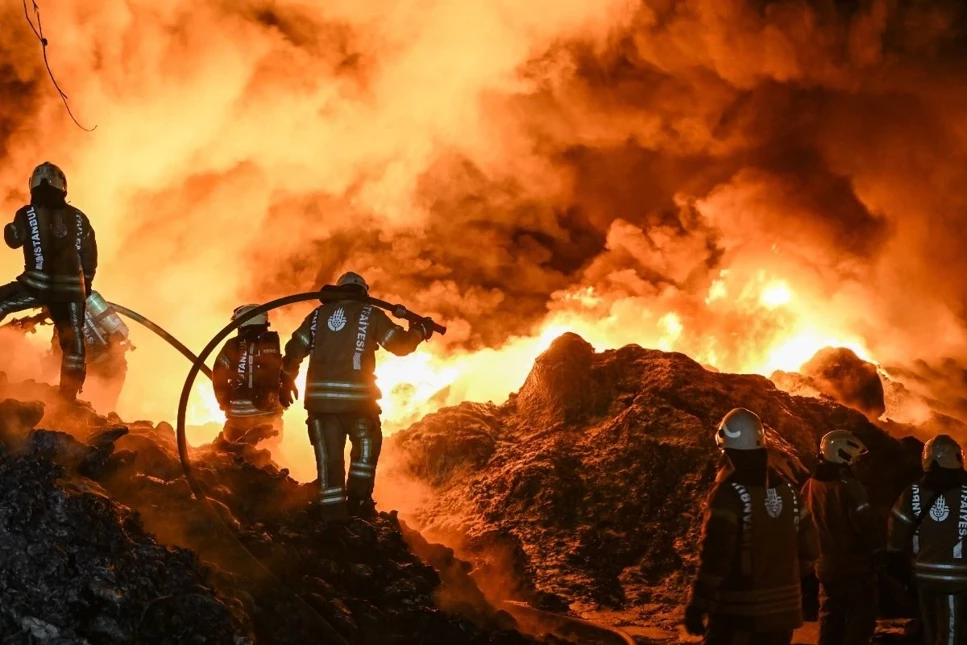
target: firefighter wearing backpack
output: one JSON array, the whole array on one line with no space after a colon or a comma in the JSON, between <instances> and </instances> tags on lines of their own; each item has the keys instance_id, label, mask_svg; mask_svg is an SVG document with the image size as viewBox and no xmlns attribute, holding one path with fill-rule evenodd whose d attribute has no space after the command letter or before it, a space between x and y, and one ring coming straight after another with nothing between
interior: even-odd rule
<instances>
[{"instance_id":1,"label":"firefighter wearing backpack","mask_svg":"<svg viewBox=\"0 0 967 645\"><path fill-rule=\"evenodd\" d=\"M269 315L262 313L242 323L235 338L227 340L215 360L212 380L217 401L227 416L222 435L228 442L256 443L265 438L264 446L271 448L281 441L283 408L279 399L282 366L279 334L269 330ZM255 309L259 306L252 304L235 308L233 320Z\"/></svg>"},{"instance_id":2,"label":"firefighter wearing backpack","mask_svg":"<svg viewBox=\"0 0 967 645\"><path fill-rule=\"evenodd\" d=\"M816 573L821 585L821 602L819 620L819 645L868 645L875 631L877 602L874 554L882 551L882 529L877 522L863 485L856 479L850 468L854 460L867 452L865 445L853 433L838 429L823 436L820 445L820 460L813 474L803 487L802 496L817 529L819 552Z\"/></svg>"},{"instance_id":3,"label":"firefighter wearing backpack","mask_svg":"<svg viewBox=\"0 0 967 645\"><path fill-rule=\"evenodd\" d=\"M964 541L967 537L967 474L964 469L964 456L960 445L948 435L937 435L925 444L922 454L923 479L910 486L902 493L891 512L888 542L889 550L909 563L913 580L919 594L922 625L925 645L964 645L967 641L967 564Z\"/></svg>"},{"instance_id":4,"label":"firefighter wearing backpack","mask_svg":"<svg viewBox=\"0 0 967 645\"><path fill-rule=\"evenodd\" d=\"M815 538L811 518L796 489L769 468L765 432L759 416L746 409L736 408L724 417L715 435L716 443L726 456L728 464L721 470L707 502L700 553L700 564L685 615L685 625L690 634L703 635L705 645L729 645L737 643L764 645L790 645L795 629L802 625L801 594L801 574L812 569L815 553Z\"/></svg>"},{"instance_id":5,"label":"firefighter wearing backpack","mask_svg":"<svg viewBox=\"0 0 967 645\"><path fill-rule=\"evenodd\" d=\"M411 353L433 333L418 322L410 322L408 331L392 322L382 310L364 301L347 299L324 304L310 313L285 346L283 361L281 398L283 405L289 406L297 395L295 382L302 360L309 358L305 398L310 439L314 448L319 485L318 510L324 519L341 519L348 515L369 516L375 513L375 504L372 498L377 463L382 441L378 401L382 397L375 381L375 352L379 346L400 357ZM360 275L350 271L339 278L336 285L364 297L368 293L368 285ZM344 451L347 435L352 443L351 460L347 481L345 472Z\"/></svg>"}]
</instances>

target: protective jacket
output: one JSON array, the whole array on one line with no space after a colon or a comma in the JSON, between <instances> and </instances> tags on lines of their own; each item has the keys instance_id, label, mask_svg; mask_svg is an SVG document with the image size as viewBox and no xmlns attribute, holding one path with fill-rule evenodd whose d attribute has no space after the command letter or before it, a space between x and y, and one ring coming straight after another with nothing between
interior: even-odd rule
<instances>
[{"instance_id":1,"label":"protective jacket","mask_svg":"<svg viewBox=\"0 0 967 645\"><path fill-rule=\"evenodd\" d=\"M62 206L27 205L18 210L12 222L4 227L4 240L11 249L23 248L25 268L17 280L44 302L83 302L90 292L97 266L97 246L94 232L86 215L78 209L66 204Z\"/></svg>"},{"instance_id":2,"label":"protective jacket","mask_svg":"<svg viewBox=\"0 0 967 645\"><path fill-rule=\"evenodd\" d=\"M406 330L392 322L382 310L370 304L353 301L340 301L321 305L307 317L286 345L283 361L283 377L291 380L295 379L302 361L308 356L309 364L304 399L306 409L313 414L337 414L353 412L371 412L378 409L377 402L381 395L375 381L375 350L380 346L398 356L411 354L424 339L422 331L415 329Z\"/></svg>"},{"instance_id":3,"label":"protective jacket","mask_svg":"<svg viewBox=\"0 0 967 645\"><path fill-rule=\"evenodd\" d=\"M710 612L710 625L737 631L759 633L792 630L802 625L800 570L811 568L815 555L815 534L810 515L794 487L774 472L770 472L766 488L765 473L736 468L733 472L722 472L708 499L701 546L699 571L692 592L691 604Z\"/></svg>"},{"instance_id":4,"label":"protective jacket","mask_svg":"<svg viewBox=\"0 0 967 645\"><path fill-rule=\"evenodd\" d=\"M961 470L951 470L944 473L928 473L922 482L911 485L903 492L893 508L890 519L889 547L892 552L910 553L913 577L919 589L944 594L967 592L967 560L965 556L964 542L967 537L967 475ZM917 518L922 515L920 525L916 526Z\"/></svg>"},{"instance_id":5,"label":"protective jacket","mask_svg":"<svg viewBox=\"0 0 967 645\"><path fill-rule=\"evenodd\" d=\"M216 359L213 374L213 385L218 403L228 417L247 417L281 413L282 409L279 400L279 391L281 367L280 339L276 332L267 330L257 334L242 334L226 341Z\"/></svg>"},{"instance_id":6,"label":"protective jacket","mask_svg":"<svg viewBox=\"0 0 967 645\"><path fill-rule=\"evenodd\" d=\"M823 582L873 573L873 552L882 546L883 530L878 523L871 507L864 487L853 475L848 466L823 461L803 487L802 497L815 525L818 537L819 553L816 569L817 577Z\"/></svg>"}]
</instances>

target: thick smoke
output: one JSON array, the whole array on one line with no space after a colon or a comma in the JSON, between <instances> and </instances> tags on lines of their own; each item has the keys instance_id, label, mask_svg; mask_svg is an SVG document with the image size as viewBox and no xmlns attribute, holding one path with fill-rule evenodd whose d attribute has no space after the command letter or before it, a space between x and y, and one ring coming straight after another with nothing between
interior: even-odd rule
<instances>
[{"instance_id":1,"label":"thick smoke","mask_svg":"<svg viewBox=\"0 0 967 645\"><path fill-rule=\"evenodd\" d=\"M96 286L106 295L155 319L195 348L226 322L234 306L316 287L349 268L364 273L377 294L441 319L450 329L431 349L461 369L441 400L504 394L521 382L506 377L507 360L526 362L539 351L524 341L571 327L599 345L632 342L681 351L726 370L794 369L826 343L860 347L881 362L940 364L965 357L962 214L967 206L964 114L967 78L956 62L963 50L964 18L957 2L724 2L713 0L478 2L435 0L420 2L176 2L40 2L52 65L81 123L99 125L91 135L73 126L46 77L39 47L16 4L0 9L0 140L2 205L10 214L26 197L26 178L34 164L49 158L67 171L71 198L96 225L103 258ZM133 354L121 414L169 419L186 364L160 343L141 335ZM299 306L275 316L274 325L286 336L308 310ZM0 256L0 268L15 276L20 258L11 252Z\"/></svg>"}]
</instances>

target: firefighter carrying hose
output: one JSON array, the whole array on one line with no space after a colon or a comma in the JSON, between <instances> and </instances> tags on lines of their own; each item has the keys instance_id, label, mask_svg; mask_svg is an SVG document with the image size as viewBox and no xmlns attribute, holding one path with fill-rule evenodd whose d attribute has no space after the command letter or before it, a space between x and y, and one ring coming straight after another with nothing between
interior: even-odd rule
<instances>
[{"instance_id":1,"label":"firefighter carrying hose","mask_svg":"<svg viewBox=\"0 0 967 645\"><path fill-rule=\"evenodd\" d=\"M375 383L375 353L378 345L400 357L411 353L433 333L424 323L411 320L408 331L393 323L381 309L364 301L349 299L324 303L307 317L286 345L283 360L281 400L287 408L298 394L295 384L301 362L308 356L309 362L304 401L308 414L307 424L316 459L320 491L317 504L321 516L326 519L340 519L348 515L369 516L375 513L375 504L372 499L376 469L382 442L378 401L381 394ZM362 296L368 295L368 285L360 275L349 271L338 279L337 287L354 291ZM347 435L352 445L348 482L345 478L344 449Z\"/></svg>"},{"instance_id":2,"label":"firefighter carrying hose","mask_svg":"<svg viewBox=\"0 0 967 645\"><path fill-rule=\"evenodd\" d=\"M850 467L854 460L868 451L865 446L852 432L837 430L822 436L820 447L820 460L813 474L803 487L802 496L817 529L819 549L816 573L821 585L821 602L819 620L819 645L868 645L875 631L877 606L875 569L883 549L882 530L877 521L863 486L852 473Z\"/></svg>"},{"instance_id":3,"label":"firefighter carrying hose","mask_svg":"<svg viewBox=\"0 0 967 645\"><path fill-rule=\"evenodd\" d=\"M888 545L891 554L912 569L912 578L919 594L923 641L927 645L964 645L967 641L967 562L964 558L964 542L967 537L967 473L964 469L964 456L960 445L948 435L938 435L925 444L922 454L923 479L910 486L902 493L891 512Z\"/></svg>"},{"instance_id":4,"label":"firefighter carrying hose","mask_svg":"<svg viewBox=\"0 0 967 645\"><path fill-rule=\"evenodd\" d=\"M801 575L811 570L815 556L815 533L811 517L795 488L769 468L765 432L759 416L746 409L736 408L724 417L715 435L716 442L727 458L729 464L721 470L707 502L700 553L700 564L685 615L685 626L690 633L703 636L705 645L731 645L737 643L764 645L790 645L795 628L802 626L801 593Z\"/></svg>"},{"instance_id":5,"label":"firefighter carrying hose","mask_svg":"<svg viewBox=\"0 0 967 645\"><path fill-rule=\"evenodd\" d=\"M4 226L4 240L11 249L23 248L25 271L13 282L0 287L0 320L11 314L28 309L46 307L56 327L61 352L60 393L68 401L75 400L84 383L86 376L84 334L85 299L90 295L97 266L97 246L94 231L86 215L78 209L66 203L67 180L61 169L47 161L35 168L29 180L31 202L17 211L12 222Z\"/></svg>"},{"instance_id":6,"label":"firefighter carrying hose","mask_svg":"<svg viewBox=\"0 0 967 645\"><path fill-rule=\"evenodd\" d=\"M222 435L226 441L255 444L264 439L266 448L276 446L281 441L283 408L280 402L281 355L279 334L268 329L270 324L267 314L260 314L241 324L236 337L226 341L215 361L212 380L216 399L227 416ZM253 305L241 305L233 312L233 320L259 306Z\"/></svg>"}]
</instances>

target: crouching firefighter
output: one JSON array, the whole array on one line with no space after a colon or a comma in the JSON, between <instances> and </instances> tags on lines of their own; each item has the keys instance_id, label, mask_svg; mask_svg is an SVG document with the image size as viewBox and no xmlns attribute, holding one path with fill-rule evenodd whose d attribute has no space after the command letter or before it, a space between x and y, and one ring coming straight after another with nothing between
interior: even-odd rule
<instances>
[{"instance_id":1,"label":"crouching firefighter","mask_svg":"<svg viewBox=\"0 0 967 645\"><path fill-rule=\"evenodd\" d=\"M320 515L327 519L340 519L348 514L366 516L376 513L372 497L376 468L382 441L378 401L381 394L375 383L375 350L380 346L398 356L411 354L433 332L419 322L410 322L408 331L392 322L382 310L364 300L347 299L323 304L308 316L286 345L283 359L282 386L283 405L289 406L297 394L295 382L301 362L309 357L304 403L308 414L307 424L316 459L320 490L317 502ZM363 296L368 295L368 286L360 275L350 272L338 278L337 286ZM344 450L347 434L352 445L348 483L345 478Z\"/></svg>"},{"instance_id":2,"label":"crouching firefighter","mask_svg":"<svg viewBox=\"0 0 967 645\"><path fill-rule=\"evenodd\" d=\"M795 629L803 624L801 604L801 574L811 570L816 555L815 534L810 515L794 487L769 468L764 428L758 416L746 409L731 410L723 419L714 438L729 462L719 473L706 507L698 572L685 613L685 626L690 633L704 636L705 645L790 645Z\"/></svg>"},{"instance_id":3,"label":"crouching firefighter","mask_svg":"<svg viewBox=\"0 0 967 645\"><path fill-rule=\"evenodd\" d=\"M34 169L29 181L31 202L16 212L13 221L4 227L4 240L11 249L23 248L25 271L13 282L0 287L0 320L13 313L29 309L46 307L55 326L61 351L60 392L66 400L73 401L84 384L86 373L84 333L85 299L90 295L97 265L97 248L94 231L86 215L78 209L66 203L67 183L64 173L54 164L47 161Z\"/></svg>"},{"instance_id":4,"label":"crouching firefighter","mask_svg":"<svg viewBox=\"0 0 967 645\"><path fill-rule=\"evenodd\" d=\"M803 488L802 497L817 530L819 550L816 573L821 585L821 598L818 645L868 645L875 631L877 603L875 567L883 550L883 530L876 518L863 486L854 476L850 467L854 460L867 452L865 445L853 434L843 429L824 434L820 444L820 460L814 472Z\"/></svg>"},{"instance_id":5,"label":"crouching firefighter","mask_svg":"<svg viewBox=\"0 0 967 645\"><path fill-rule=\"evenodd\" d=\"M938 435L925 444L922 454L923 479L910 486L902 493L891 512L888 545L891 553L911 567L912 578L919 595L924 645L967 645L967 561L964 557L964 542L967 537L967 474L964 470L964 456L960 446L949 435Z\"/></svg>"},{"instance_id":6,"label":"crouching firefighter","mask_svg":"<svg viewBox=\"0 0 967 645\"><path fill-rule=\"evenodd\" d=\"M227 340L216 358L212 381L216 399L227 416L222 435L227 442L255 444L264 439L266 448L276 446L281 441L283 408L279 400L282 364L279 334L268 329L270 324L267 314L260 314L242 323L235 338ZM233 320L259 306L251 304L234 309Z\"/></svg>"},{"instance_id":7,"label":"crouching firefighter","mask_svg":"<svg viewBox=\"0 0 967 645\"><path fill-rule=\"evenodd\" d=\"M123 387L127 371L126 351L135 349L129 339L129 329L112 306L104 300L100 293L95 290L86 298L83 330L86 352L87 376L85 383L85 397L99 410L110 411L115 409ZM61 360L59 332L55 326L51 344L50 358Z\"/></svg>"}]
</instances>

